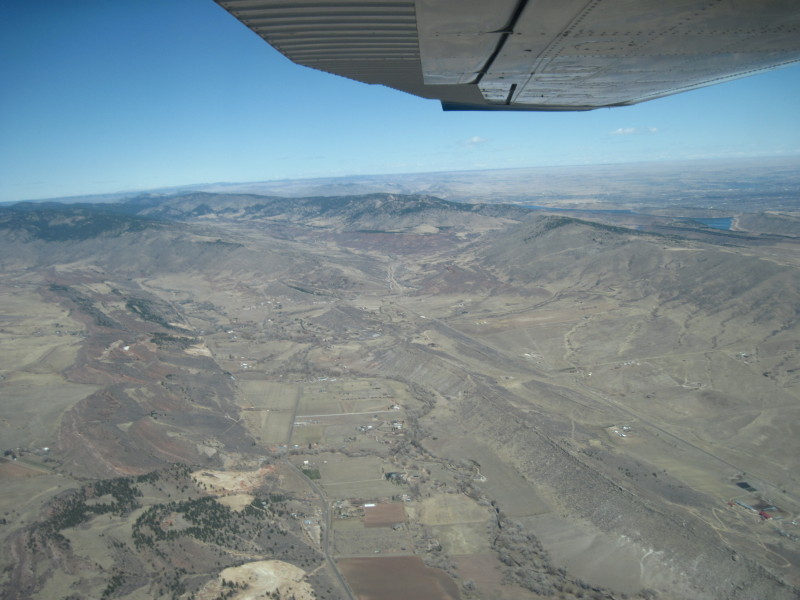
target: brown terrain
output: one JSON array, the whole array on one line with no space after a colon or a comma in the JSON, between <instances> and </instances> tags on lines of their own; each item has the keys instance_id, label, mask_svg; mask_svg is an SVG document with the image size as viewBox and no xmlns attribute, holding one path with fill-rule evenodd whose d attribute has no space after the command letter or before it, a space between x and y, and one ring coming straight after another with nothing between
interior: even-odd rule
<instances>
[{"instance_id":1,"label":"brown terrain","mask_svg":"<svg viewBox=\"0 0 800 600\"><path fill-rule=\"evenodd\" d=\"M284 199L195 193L173 198L144 198L117 205L5 208L0 217L1 440L3 598L370 598L633 599L797 598L800 584L799 333L800 282L797 214L736 214L736 231L715 229L672 216L534 211L496 205L458 205L422 195Z\"/></svg>"}]
</instances>

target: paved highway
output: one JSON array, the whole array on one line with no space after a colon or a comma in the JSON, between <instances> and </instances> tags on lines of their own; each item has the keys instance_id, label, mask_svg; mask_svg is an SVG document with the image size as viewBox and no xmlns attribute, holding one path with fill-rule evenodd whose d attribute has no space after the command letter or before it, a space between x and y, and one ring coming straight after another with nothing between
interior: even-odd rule
<instances>
[{"instance_id":1,"label":"paved highway","mask_svg":"<svg viewBox=\"0 0 800 600\"><path fill-rule=\"evenodd\" d=\"M356 600L355 596L339 570L334 560L330 551L331 516L328 502L322 489L312 480L305 475L297 466L286 460L286 464L304 480L308 483L311 488L319 497L323 508L323 519L324 523L322 544L322 551L330 567L346 597L350 600Z\"/></svg>"}]
</instances>

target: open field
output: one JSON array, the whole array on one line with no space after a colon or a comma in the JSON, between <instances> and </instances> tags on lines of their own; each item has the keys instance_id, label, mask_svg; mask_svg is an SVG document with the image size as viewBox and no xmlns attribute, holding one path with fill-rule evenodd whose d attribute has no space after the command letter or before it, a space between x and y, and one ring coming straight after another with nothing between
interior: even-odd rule
<instances>
[{"instance_id":1,"label":"open field","mask_svg":"<svg viewBox=\"0 0 800 600\"><path fill-rule=\"evenodd\" d=\"M414 547L413 540L406 530L394 530L390 528L365 528L353 529L336 527L334 534L334 548L337 556L348 557L369 557L377 554L384 555L410 555Z\"/></svg>"},{"instance_id":2,"label":"open field","mask_svg":"<svg viewBox=\"0 0 800 600\"><path fill-rule=\"evenodd\" d=\"M331 499L345 499L350 498L368 501L382 498L386 498L398 493L398 488L386 480L383 473L384 461L377 457L349 457L337 454L318 454L303 468L311 468L318 469L321 476L319 483Z\"/></svg>"},{"instance_id":3,"label":"open field","mask_svg":"<svg viewBox=\"0 0 800 600\"><path fill-rule=\"evenodd\" d=\"M258 410L293 411L298 401L299 390L297 386L282 384L270 381L248 380L243 380L238 384L244 396L241 408L252 408Z\"/></svg>"},{"instance_id":4,"label":"open field","mask_svg":"<svg viewBox=\"0 0 800 600\"><path fill-rule=\"evenodd\" d=\"M405 522L407 517L403 504L397 503L380 503L370 507L365 507L365 514L363 522L365 527L387 527Z\"/></svg>"},{"instance_id":5,"label":"open field","mask_svg":"<svg viewBox=\"0 0 800 600\"><path fill-rule=\"evenodd\" d=\"M286 444L289 442L294 421L293 413L267 409L242 411L244 423L248 430L258 441L268 445L273 444Z\"/></svg>"},{"instance_id":6,"label":"open field","mask_svg":"<svg viewBox=\"0 0 800 600\"><path fill-rule=\"evenodd\" d=\"M418 557L399 557L397 558L356 558L342 559L339 563L359 599L382 598L389 600L401 600L411 596L425 600L454 600L460 597L457 588L445 574L439 571L426 567Z\"/></svg>"}]
</instances>

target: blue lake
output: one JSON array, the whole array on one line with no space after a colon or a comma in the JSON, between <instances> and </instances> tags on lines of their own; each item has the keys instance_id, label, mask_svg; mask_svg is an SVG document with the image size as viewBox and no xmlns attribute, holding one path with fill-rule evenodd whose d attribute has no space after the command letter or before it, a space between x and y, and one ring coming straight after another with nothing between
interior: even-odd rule
<instances>
[{"instance_id":1,"label":"blue lake","mask_svg":"<svg viewBox=\"0 0 800 600\"><path fill-rule=\"evenodd\" d=\"M635 210L625 209L580 209L566 208L550 207L535 205L520 205L526 208L534 210L544 210L556 212L604 213L609 214L638 214ZM730 231L732 227L734 219L733 217L718 217L714 218L691 218L690 220L714 229Z\"/></svg>"},{"instance_id":2,"label":"blue lake","mask_svg":"<svg viewBox=\"0 0 800 600\"><path fill-rule=\"evenodd\" d=\"M733 217L722 217L720 218L693 218L692 220L699 223L707 226L711 228L730 231L733 223Z\"/></svg>"}]
</instances>

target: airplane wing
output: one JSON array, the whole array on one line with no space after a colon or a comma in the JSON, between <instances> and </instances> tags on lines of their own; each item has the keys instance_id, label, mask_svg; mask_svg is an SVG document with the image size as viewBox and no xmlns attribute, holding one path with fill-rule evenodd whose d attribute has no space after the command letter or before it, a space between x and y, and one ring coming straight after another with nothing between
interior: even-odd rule
<instances>
[{"instance_id":1,"label":"airplane wing","mask_svg":"<svg viewBox=\"0 0 800 600\"><path fill-rule=\"evenodd\" d=\"M422 97L441 100L444 110L584 110L633 104L761 72L800 61L800 0L216 0L221 6L291 60L299 64L371 84L381 84Z\"/></svg>"}]
</instances>

